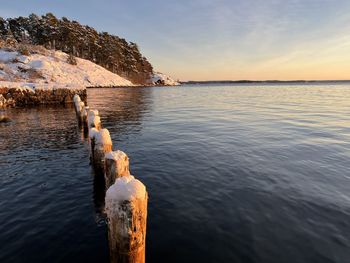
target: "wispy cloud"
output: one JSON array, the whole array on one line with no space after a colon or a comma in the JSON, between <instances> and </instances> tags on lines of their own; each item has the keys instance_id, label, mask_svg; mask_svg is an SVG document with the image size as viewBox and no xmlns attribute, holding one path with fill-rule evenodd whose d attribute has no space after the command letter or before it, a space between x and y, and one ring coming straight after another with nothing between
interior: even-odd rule
<instances>
[{"instance_id":1,"label":"wispy cloud","mask_svg":"<svg viewBox=\"0 0 350 263\"><path fill-rule=\"evenodd\" d=\"M350 1L344 0L187 0L168 1L160 0L139 1L135 0L125 1L121 0L81 1L60 0L55 2L32 0L12 0L2 4L0 15L6 17L10 16L27 15L32 12L41 13L51 11L61 16L67 16L93 26L100 30L106 30L138 43L142 50L158 70L164 71L182 79L223 79L242 78L263 79L276 78L281 79L292 78L313 78L317 76L323 76L328 78L345 77L347 72L340 67L350 68L350 51L348 34L350 27ZM327 63L332 65L333 70L326 70Z\"/></svg>"}]
</instances>

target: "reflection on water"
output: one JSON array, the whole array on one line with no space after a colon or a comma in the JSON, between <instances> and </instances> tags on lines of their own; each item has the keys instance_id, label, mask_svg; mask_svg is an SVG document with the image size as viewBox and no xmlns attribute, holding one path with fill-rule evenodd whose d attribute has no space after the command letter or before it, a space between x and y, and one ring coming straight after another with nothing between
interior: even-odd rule
<instances>
[{"instance_id":1,"label":"reflection on water","mask_svg":"<svg viewBox=\"0 0 350 263\"><path fill-rule=\"evenodd\" d=\"M143 115L152 110L152 88L118 88L116 89L88 89L88 102L89 106L100 111L102 125L109 128L110 133L130 135L139 133L141 131L143 124ZM109 125L111 124L119 124L117 125Z\"/></svg>"},{"instance_id":2,"label":"reflection on water","mask_svg":"<svg viewBox=\"0 0 350 263\"><path fill-rule=\"evenodd\" d=\"M93 182L93 197L95 209L95 217L96 223L100 225L104 224L106 216L104 211L105 203L105 183L103 175L99 174L100 175L96 175L96 170L95 172Z\"/></svg>"},{"instance_id":3,"label":"reflection on water","mask_svg":"<svg viewBox=\"0 0 350 263\"><path fill-rule=\"evenodd\" d=\"M93 179L89 165L87 146L84 140L84 136L77 124L75 113L73 107L51 106L22 109L8 109L7 113L13 121L9 124L0 126L0 218L2 219L0 227L0 262L98 262L108 262L108 252L104 226L99 229L95 222L94 207L92 191Z\"/></svg>"},{"instance_id":4,"label":"reflection on water","mask_svg":"<svg viewBox=\"0 0 350 263\"><path fill-rule=\"evenodd\" d=\"M119 88L115 89L88 89L88 104L90 108L99 110L101 117L102 126L108 128L111 134L117 134L121 137L124 133L127 137L132 134L136 134L140 132L142 128L142 117L145 112L149 112L151 104L151 89L143 88ZM96 221L100 224L104 222L105 216L104 209L105 187L104 177L100 170L94 170L94 200L96 215ZM118 145L118 141L114 139L114 149L117 149ZM113 125L117 123L119 125Z\"/></svg>"},{"instance_id":5,"label":"reflection on water","mask_svg":"<svg viewBox=\"0 0 350 263\"><path fill-rule=\"evenodd\" d=\"M131 172L146 184L149 194L147 245L147 262L348 262L350 255L350 117L349 113L350 87L345 85L267 86L189 86L162 88L88 89L89 106L100 111L103 126L109 129L115 147L126 152L130 158ZM0 227L0 262L108 262L108 246L103 212L104 202L104 187L102 177L96 175L89 164L88 147L84 131L78 127L73 107L49 107L8 110L13 122L0 126L0 218L4 219Z\"/></svg>"}]
</instances>

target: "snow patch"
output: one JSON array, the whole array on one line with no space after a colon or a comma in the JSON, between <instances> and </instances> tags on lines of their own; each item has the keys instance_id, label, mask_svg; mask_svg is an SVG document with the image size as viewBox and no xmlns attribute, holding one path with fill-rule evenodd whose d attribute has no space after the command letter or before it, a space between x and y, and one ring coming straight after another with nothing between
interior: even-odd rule
<instances>
[{"instance_id":1,"label":"snow patch","mask_svg":"<svg viewBox=\"0 0 350 263\"><path fill-rule=\"evenodd\" d=\"M177 86L181 84L180 83L171 78L171 77L159 72L154 72L151 79L152 79L152 83L155 85L173 86Z\"/></svg>"},{"instance_id":2,"label":"snow patch","mask_svg":"<svg viewBox=\"0 0 350 263\"><path fill-rule=\"evenodd\" d=\"M89 106L84 106L82 111L84 119L85 118L87 118L89 109Z\"/></svg>"},{"instance_id":3,"label":"snow patch","mask_svg":"<svg viewBox=\"0 0 350 263\"><path fill-rule=\"evenodd\" d=\"M18 52L13 52L7 51L0 49L0 62L4 63L8 63L13 61L19 54Z\"/></svg>"},{"instance_id":4,"label":"snow patch","mask_svg":"<svg viewBox=\"0 0 350 263\"><path fill-rule=\"evenodd\" d=\"M79 109L78 113L79 112L83 112L82 111L85 106L85 103L81 101L80 101L78 110Z\"/></svg>"},{"instance_id":5,"label":"snow patch","mask_svg":"<svg viewBox=\"0 0 350 263\"><path fill-rule=\"evenodd\" d=\"M5 87L10 89L12 88L20 90L25 91L33 92L34 93L36 88L34 84L32 83L22 83L6 81L0 81L0 87Z\"/></svg>"},{"instance_id":6,"label":"snow patch","mask_svg":"<svg viewBox=\"0 0 350 263\"><path fill-rule=\"evenodd\" d=\"M88 127L92 127L93 124L95 126L93 127L98 127L98 125L100 122L100 117L98 116L99 114L98 110L89 110L88 113Z\"/></svg>"},{"instance_id":7,"label":"snow patch","mask_svg":"<svg viewBox=\"0 0 350 263\"><path fill-rule=\"evenodd\" d=\"M83 89L87 87L102 87L125 86L134 86L134 84L118 75L113 73L98 65L90 61L76 57L77 65L72 65L67 62L68 55L60 51L51 51L47 53L50 55L36 54L32 54L28 56L21 55L17 52L11 52L0 48L0 61L2 68L0 76L0 85L3 86L9 82L15 82L17 86L25 86L28 82L37 87L45 89L57 89L61 88L78 89Z\"/></svg>"},{"instance_id":8,"label":"snow patch","mask_svg":"<svg viewBox=\"0 0 350 263\"><path fill-rule=\"evenodd\" d=\"M95 138L96 134L100 133L99 132L96 128L92 127L94 128L90 128L89 133L89 138L91 139Z\"/></svg>"},{"instance_id":9,"label":"snow patch","mask_svg":"<svg viewBox=\"0 0 350 263\"><path fill-rule=\"evenodd\" d=\"M23 56L18 56L17 59L18 62L25 64L29 63L30 60L28 56L21 55Z\"/></svg>"},{"instance_id":10,"label":"snow patch","mask_svg":"<svg viewBox=\"0 0 350 263\"><path fill-rule=\"evenodd\" d=\"M118 160L122 160L122 159L126 160L128 159L127 155L122 151L118 150L117 151L113 151L105 154L105 158L108 159L118 161Z\"/></svg>"},{"instance_id":11,"label":"snow patch","mask_svg":"<svg viewBox=\"0 0 350 263\"><path fill-rule=\"evenodd\" d=\"M106 174L105 174L107 186L108 188L114 181L115 177L119 177L123 176L130 175L129 166L129 159L127 155L123 152L119 150L115 151L111 151L107 153L105 153L105 160L113 160L115 164L110 167L110 170L106 168Z\"/></svg>"},{"instance_id":12,"label":"snow patch","mask_svg":"<svg viewBox=\"0 0 350 263\"><path fill-rule=\"evenodd\" d=\"M109 131L106 129L101 129L95 136L95 143L101 145L112 145L112 142ZM97 115L95 118L98 117Z\"/></svg>"},{"instance_id":13,"label":"snow patch","mask_svg":"<svg viewBox=\"0 0 350 263\"><path fill-rule=\"evenodd\" d=\"M123 176L117 179L113 185L107 190L106 195L106 208L113 208L115 202L119 202L127 200L131 201L135 199L144 199L146 196L146 188L140 181L136 179L131 175L126 175L128 176Z\"/></svg>"},{"instance_id":14,"label":"snow patch","mask_svg":"<svg viewBox=\"0 0 350 263\"><path fill-rule=\"evenodd\" d=\"M49 66L48 62L47 64L45 60L34 60L32 61L28 60L28 62L27 62L30 67L34 69L42 69Z\"/></svg>"},{"instance_id":15,"label":"snow patch","mask_svg":"<svg viewBox=\"0 0 350 263\"><path fill-rule=\"evenodd\" d=\"M77 104L77 102L80 102L81 100L80 96L77 94L75 94L73 98L74 103Z\"/></svg>"},{"instance_id":16,"label":"snow patch","mask_svg":"<svg viewBox=\"0 0 350 263\"><path fill-rule=\"evenodd\" d=\"M99 111L97 110L89 110L89 115L98 116L99 116Z\"/></svg>"},{"instance_id":17,"label":"snow patch","mask_svg":"<svg viewBox=\"0 0 350 263\"><path fill-rule=\"evenodd\" d=\"M22 82L2 81L0 81L0 87L5 87L10 89L13 88L25 91L28 91L35 92L35 90L48 90L67 89L79 91L80 90L85 90L86 88L82 86L77 86L64 84L48 83L40 83Z\"/></svg>"},{"instance_id":18,"label":"snow patch","mask_svg":"<svg viewBox=\"0 0 350 263\"><path fill-rule=\"evenodd\" d=\"M101 121L99 116L92 116L92 118L91 116L89 120L88 118L88 127L94 127L98 129L101 125Z\"/></svg>"}]
</instances>

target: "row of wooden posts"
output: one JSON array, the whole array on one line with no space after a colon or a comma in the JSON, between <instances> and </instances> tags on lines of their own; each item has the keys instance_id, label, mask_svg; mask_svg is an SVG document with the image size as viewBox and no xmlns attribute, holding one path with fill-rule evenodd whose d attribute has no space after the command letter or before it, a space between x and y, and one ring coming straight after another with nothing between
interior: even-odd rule
<instances>
[{"instance_id":1,"label":"row of wooden posts","mask_svg":"<svg viewBox=\"0 0 350 263\"><path fill-rule=\"evenodd\" d=\"M119 150L113 151L112 142L109 131L106 129L102 128L99 112L91 109L82 101L78 95L74 95L74 99L75 109L79 122L88 128L89 138L89 147L91 162L94 166L95 170L100 171L104 176L106 192L105 201L105 208L108 225L108 236L110 256L111 263L129 262L138 263L145 262L146 225L147 219L147 211L148 195L145 186L131 175L129 169L129 158L124 152Z\"/></svg>"}]
</instances>

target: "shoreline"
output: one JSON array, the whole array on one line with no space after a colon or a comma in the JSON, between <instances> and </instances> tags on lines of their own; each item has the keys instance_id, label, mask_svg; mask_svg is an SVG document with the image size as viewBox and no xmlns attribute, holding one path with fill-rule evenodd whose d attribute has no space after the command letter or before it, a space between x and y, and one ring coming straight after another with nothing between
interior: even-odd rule
<instances>
[{"instance_id":1,"label":"shoreline","mask_svg":"<svg viewBox=\"0 0 350 263\"><path fill-rule=\"evenodd\" d=\"M65 104L69 104L73 103L73 98L76 94L80 96L85 103L87 100L87 89L105 89L128 88L140 88L161 87L158 85L146 85L124 86L99 86L77 87L60 87L58 83L57 86L50 86L47 83L47 87L43 86L34 86L37 84L31 83L31 85L27 85L10 87L0 87L0 109L5 109L9 107L22 107L40 105ZM164 86L170 86L169 84Z\"/></svg>"},{"instance_id":2,"label":"shoreline","mask_svg":"<svg viewBox=\"0 0 350 263\"><path fill-rule=\"evenodd\" d=\"M64 104L73 103L73 98L76 93L81 97L83 101L87 101L87 95L86 88L78 89L61 88L55 89L40 89L18 88L14 88L0 87L0 109L4 109L10 107L22 107L38 105L59 104Z\"/></svg>"},{"instance_id":3,"label":"shoreline","mask_svg":"<svg viewBox=\"0 0 350 263\"><path fill-rule=\"evenodd\" d=\"M206 85L227 84L237 85L248 84L254 84L267 85L271 85L302 84L329 84L327 83L336 84L346 84L350 83L350 80L268 80L264 81L244 80L233 81L231 80L222 80L214 81L216 80L212 81L181 81L180 83L183 85Z\"/></svg>"}]
</instances>

